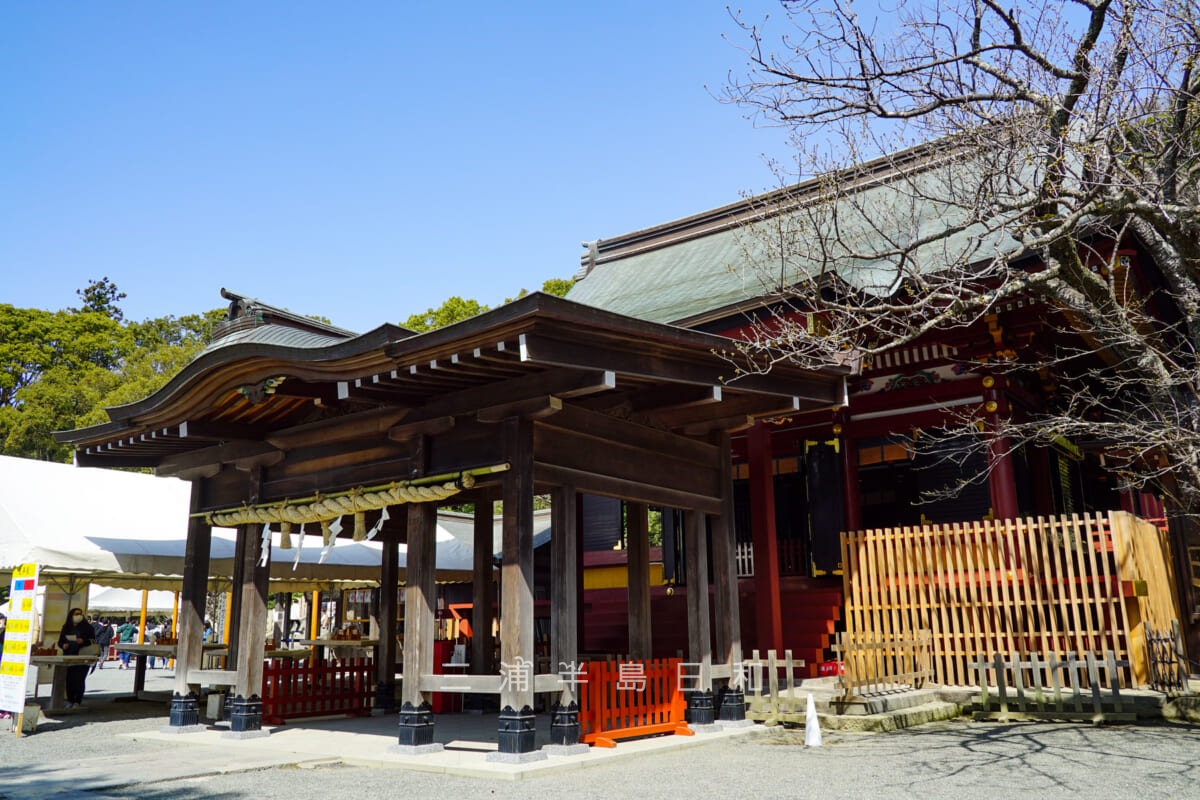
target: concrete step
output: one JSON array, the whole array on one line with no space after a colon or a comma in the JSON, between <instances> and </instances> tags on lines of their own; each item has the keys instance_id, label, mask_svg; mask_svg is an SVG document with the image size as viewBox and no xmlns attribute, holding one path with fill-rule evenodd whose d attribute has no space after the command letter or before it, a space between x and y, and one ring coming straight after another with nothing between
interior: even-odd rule
<instances>
[{"instance_id":1,"label":"concrete step","mask_svg":"<svg viewBox=\"0 0 1200 800\"><path fill-rule=\"evenodd\" d=\"M830 713L842 716L864 716L880 714L903 710L941 701L934 689L921 689L850 700L835 700L831 697L824 701L825 709ZM821 711L821 701L817 700L818 711Z\"/></svg>"},{"instance_id":2,"label":"concrete step","mask_svg":"<svg viewBox=\"0 0 1200 800\"><path fill-rule=\"evenodd\" d=\"M964 712L962 706L934 699L922 704L878 714L858 715L818 715L818 721L823 729L843 731L869 732L890 732L931 722L949 719L959 716Z\"/></svg>"}]
</instances>

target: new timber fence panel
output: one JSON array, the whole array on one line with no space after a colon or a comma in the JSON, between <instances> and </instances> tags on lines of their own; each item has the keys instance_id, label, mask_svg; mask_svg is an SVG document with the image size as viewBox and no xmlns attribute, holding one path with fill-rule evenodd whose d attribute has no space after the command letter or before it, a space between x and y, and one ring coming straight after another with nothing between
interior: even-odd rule
<instances>
[{"instance_id":1,"label":"new timber fence panel","mask_svg":"<svg viewBox=\"0 0 1200 800\"><path fill-rule=\"evenodd\" d=\"M1175 576L1166 532L1124 511L1101 514L933 525L842 533L846 644L906 641L921 632L929 637L928 666L936 683L964 685L976 682L974 664L1002 652L1027 662L1030 653L1069 654L1080 662L1111 650L1123 674L1100 670L1095 677L1103 685L1120 678L1128 685L1145 685L1151 679L1144 626L1166 631L1180 617L1174 590ZM847 669L878 680L916 672L913 653L897 655L876 647L846 658ZM1036 677L1025 671L1020 677L1038 688L1056 685L1060 676L1047 660L1038 662Z\"/></svg>"},{"instance_id":2,"label":"new timber fence panel","mask_svg":"<svg viewBox=\"0 0 1200 800\"><path fill-rule=\"evenodd\" d=\"M930 665L930 651L931 637L929 631L918 631L913 634L892 639L877 639L867 636L843 632L837 633L837 642L833 648L843 663L844 673L838 677L838 689L842 697L851 698L921 687L933 674Z\"/></svg>"}]
</instances>

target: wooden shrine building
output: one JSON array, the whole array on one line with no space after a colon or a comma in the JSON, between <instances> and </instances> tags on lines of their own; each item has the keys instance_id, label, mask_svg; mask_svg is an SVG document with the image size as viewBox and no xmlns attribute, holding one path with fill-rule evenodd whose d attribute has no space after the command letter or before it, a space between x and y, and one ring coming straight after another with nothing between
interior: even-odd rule
<instances>
[{"instance_id":1,"label":"wooden shrine building","mask_svg":"<svg viewBox=\"0 0 1200 800\"><path fill-rule=\"evenodd\" d=\"M843 603L841 533L847 531L1122 510L1165 523L1168 515L1160 496L1120 489L1104 458L1114 462L1105 442L1059 439L1051 445L1017 444L996 436L985 452L966 437L945 437L928 447L940 430L972 414L986 434L1001 430L1003 420L1026 421L1054 405L1058 378L1051 369L1016 371L1003 365L1019 357L1037 365L1041 353L1096 350L1057 308L1033 296L1015 296L997 305L973 324L932 332L866 360L847 381L847 403L762 419L732 436L736 548L747 622L746 649L792 650L816 676L818 662L831 657L830 643ZM753 338L782 320L806 330L820 330L822 312L779 287L798 284L821 271L822 248L799 241L781 256L756 227L796 212L803 232L804 203L819 203L827 190L826 177L621 235L586 243L570 299L596 308L733 339ZM1162 319L1173 319L1154 258L1135 236L1090 241L1096 272L1111 258L1124 285ZM845 190L843 225L863 208L905 206L904 185L913 175L879 160L871 180ZM1178 584L1186 625L1200 643L1200 576ZM1192 575L1187 550L1200 553L1200 542L1171 524L1176 574ZM855 289L879 276L865 269L837 276ZM888 251L865 234L861 252ZM937 252L925 256L931 273L945 266ZM1106 353L1095 351L1086 364L1104 369ZM1019 264L1033 273L1042 267L1034 257ZM903 166L919 149L892 157ZM880 255L879 272L896 268Z\"/></svg>"},{"instance_id":2,"label":"wooden shrine building","mask_svg":"<svg viewBox=\"0 0 1200 800\"><path fill-rule=\"evenodd\" d=\"M635 319L542 294L530 295L469 320L420 335L389 324L359 336L225 291L231 306L211 345L158 392L137 403L109 409L110 422L57 435L75 446L79 466L146 467L191 481L192 494L171 727L185 731L198 724L198 686L222 681L233 686L231 736L260 735L266 591L263 526L363 539L371 530L385 545L381 574L383 630L395 630L397 544L407 543L399 747L435 748L428 693L442 686L433 673L434 523L439 502L475 504L475 615L490 614L492 591L492 507L503 502L503 562L500 574L500 670L491 662L490 618L476 616L470 675L454 682L472 693L499 694L500 752L519 755L534 751L534 692L562 691L551 730L554 744L579 742L576 697L556 666L577 662L581 592L577 497L583 493L623 499L635 520L651 505L682 510L687 581L689 661L698 665L698 690L688 693L689 718L700 723L743 716L740 691L727 691L720 709L713 709L713 682L729 678L741 652L734 542L730 436L761 417L837 408L844 403L846 368L805 369L782 362L768 374L727 383L733 367L719 354L726 340L711 334ZM199 670L211 524L236 524L242 564L236 669L220 675ZM505 670L534 662L532 505L535 494L550 494L553 508L550 672L515 681ZM630 658L649 658L652 638L648 584L631 580ZM386 635L380 643L377 707L394 709L396 642ZM647 574L645 524L639 542L631 542L631 571ZM710 565L715 613L709 621Z\"/></svg>"}]
</instances>

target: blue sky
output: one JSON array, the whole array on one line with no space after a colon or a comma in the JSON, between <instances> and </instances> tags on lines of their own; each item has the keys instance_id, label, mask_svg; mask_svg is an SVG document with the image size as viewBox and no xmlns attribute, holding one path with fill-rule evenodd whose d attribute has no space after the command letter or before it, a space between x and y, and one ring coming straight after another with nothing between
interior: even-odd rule
<instances>
[{"instance_id":1,"label":"blue sky","mask_svg":"<svg viewBox=\"0 0 1200 800\"><path fill-rule=\"evenodd\" d=\"M122 306L130 319L218 308L222 286L359 331L407 317L458 293L494 305L518 291L576 271L583 240L616 235L714 207L775 184L761 154L786 152L779 129L756 129L738 110L711 97L746 60L721 34L737 35L723 3L668 1L646 3L107 3L6 3L0 12L0 302L52 310L76 304L75 289L106 275L129 295ZM780 15L773 3L758 0L742 6L751 18Z\"/></svg>"}]
</instances>

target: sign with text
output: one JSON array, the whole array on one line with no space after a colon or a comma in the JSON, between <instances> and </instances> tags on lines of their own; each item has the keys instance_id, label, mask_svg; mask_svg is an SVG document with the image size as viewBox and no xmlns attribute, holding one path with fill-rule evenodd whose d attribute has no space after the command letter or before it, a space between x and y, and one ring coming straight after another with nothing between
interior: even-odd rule
<instances>
[{"instance_id":1,"label":"sign with text","mask_svg":"<svg viewBox=\"0 0 1200 800\"><path fill-rule=\"evenodd\" d=\"M38 579L38 568L36 564L24 564L13 570L9 599L10 605L0 661L0 710L21 714L24 710L28 669L35 628L36 609L35 602Z\"/></svg>"}]
</instances>

